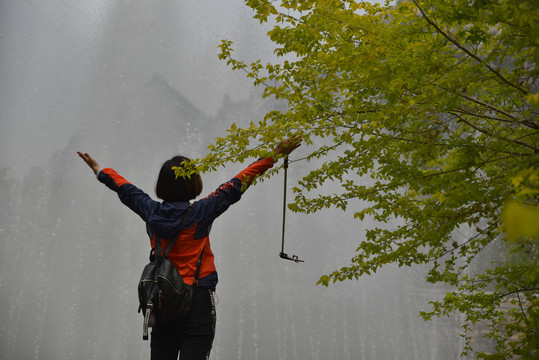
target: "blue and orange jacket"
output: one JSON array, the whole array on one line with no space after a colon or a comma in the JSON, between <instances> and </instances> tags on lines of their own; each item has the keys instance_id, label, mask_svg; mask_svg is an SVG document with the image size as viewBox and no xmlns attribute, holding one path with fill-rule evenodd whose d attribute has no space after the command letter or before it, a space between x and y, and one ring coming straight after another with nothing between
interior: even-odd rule
<instances>
[{"instance_id":1,"label":"blue and orange jacket","mask_svg":"<svg viewBox=\"0 0 539 360\"><path fill-rule=\"evenodd\" d=\"M217 273L214 262L214 255L210 246L209 235L213 221L220 215L227 210L229 206L240 200L242 194L254 179L273 166L274 162L273 158L263 158L253 163L229 181L223 184L215 191L208 196L197 201L192 204L188 202L161 202L153 200L148 194L126 180L111 168L102 169L97 176L98 180L117 193L121 201L141 217L145 221L152 248L155 246L155 234L160 235L162 247L166 249L170 241L180 230L181 223L184 212L191 206L193 210L186 220L180 236L167 256L175 265L186 283L192 284L197 266L198 259L204 247L204 251L198 284L202 287L210 289L214 291L218 281Z\"/></svg>"}]
</instances>

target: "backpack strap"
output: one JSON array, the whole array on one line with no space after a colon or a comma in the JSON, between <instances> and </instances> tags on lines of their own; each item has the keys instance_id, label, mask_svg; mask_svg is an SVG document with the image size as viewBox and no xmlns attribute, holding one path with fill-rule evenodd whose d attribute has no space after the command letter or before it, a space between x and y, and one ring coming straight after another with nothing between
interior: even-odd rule
<instances>
[{"instance_id":1,"label":"backpack strap","mask_svg":"<svg viewBox=\"0 0 539 360\"><path fill-rule=\"evenodd\" d=\"M160 249L159 253L165 257L166 257L176 241L179 237L186 221L192 210L191 206L190 205L183 215L180 227L180 230L174 237L170 242L167 248L164 252L164 255L163 253L163 249L161 246L161 240L159 236L155 232L155 248Z\"/></svg>"},{"instance_id":2,"label":"backpack strap","mask_svg":"<svg viewBox=\"0 0 539 360\"><path fill-rule=\"evenodd\" d=\"M198 281L201 267L202 263L203 253L204 253L205 245L204 246L199 257L198 262L198 263L194 278L194 282L192 282L198 286Z\"/></svg>"}]
</instances>

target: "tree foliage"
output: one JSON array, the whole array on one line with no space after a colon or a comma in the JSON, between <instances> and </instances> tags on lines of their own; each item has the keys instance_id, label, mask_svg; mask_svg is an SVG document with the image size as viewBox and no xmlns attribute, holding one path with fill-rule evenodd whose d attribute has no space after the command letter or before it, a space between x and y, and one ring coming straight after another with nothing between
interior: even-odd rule
<instances>
[{"instance_id":1,"label":"tree foliage","mask_svg":"<svg viewBox=\"0 0 539 360\"><path fill-rule=\"evenodd\" d=\"M282 61L263 64L261 60L249 64L233 56L233 42L222 40L220 57L234 69L243 71L264 89L264 96L287 101L287 110L270 112L264 119L244 128L232 124L226 137L216 139L208 156L202 160L201 170L214 169L228 161L242 161L248 156L261 156L282 137L299 133L307 144L326 144L312 149L305 159L322 159L323 165L313 170L294 186L295 200L290 209L308 214L331 206L347 210L350 199L365 200L366 208L352 210L358 220L373 219L377 224L367 231L349 265L321 277L319 283L326 285L372 273L386 264L406 265L425 264L429 266L427 281L446 284L452 288L442 301L432 301L432 309L421 313L425 319L459 312L463 314L464 354L473 352L470 340L475 323L487 320L490 325L488 336L496 341L493 353L477 353L482 358L533 357L539 347L538 243L539 153L539 96L538 89L539 3L534 0L415 0L385 5L361 1L312 0L265 1L247 0L261 23L271 20L273 27L267 34L276 45L275 53ZM488 266L473 266L476 259L496 243L503 244L504 252L494 257ZM336 181L340 183L342 190L339 194L324 193L324 184Z\"/></svg>"}]
</instances>

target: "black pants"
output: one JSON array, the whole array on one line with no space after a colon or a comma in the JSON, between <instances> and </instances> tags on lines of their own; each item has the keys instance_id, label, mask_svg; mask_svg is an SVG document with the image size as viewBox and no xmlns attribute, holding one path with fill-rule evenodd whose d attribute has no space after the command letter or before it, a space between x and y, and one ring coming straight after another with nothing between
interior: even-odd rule
<instances>
[{"instance_id":1,"label":"black pants","mask_svg":"<svg viewBox=\"0 0 539 360\"><path fill-rule=\"evenodd\" d=\"M190 313L186 316L177 320L166 322L157 322L152 329L151 338L151 360L176 360L180 352L180 360L202 360L209 359L210 352L212 345L215 333L216 314L213 294L209 289L197 288L197 294Z\"/></svg>"}]
</instances>

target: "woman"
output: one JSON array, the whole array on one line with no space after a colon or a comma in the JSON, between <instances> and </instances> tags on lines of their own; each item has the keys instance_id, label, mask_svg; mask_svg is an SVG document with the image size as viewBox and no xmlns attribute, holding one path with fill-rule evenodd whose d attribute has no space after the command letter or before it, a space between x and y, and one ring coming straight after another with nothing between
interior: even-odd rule
<instances>
[{"instance_id":1,"label":"woman","mask_svg":"<svg viewBox=\"0 0 539 360\"><path fill-rule=\"evenodd\" d=\"M186 283L192 284L196 270L199 256L204 248L199 277L196 297L189 314L178 320L158 322L153 326L151 337L151 360L177 359L179 352L181 360L208 359L215 333L215 307L213 296L218 280L214 259L209 240L209 234L213 221L234 203L240 200L242 194L256 177L262 174L274 164L273 157L259 159L208 196L191 204L189 201L194 199L202 192L202 181L200 175L194 174L189 177L181 177L180 172L183 163L190 160L180 155L166 161L161 168L156 185L156 195L162 202L151 199L149 195L130 183L110 168L101 169L97 162L87 153L77 152L97 176L98 180L117 193L121 201L140 216L145 222L152 249L155 245L155 235L162 239L162 247L166 248L171 239L181 230L181 234L168 255L169 260L173 262ZM288 155L300 145L300 138L289 138L278 145L274 150L274 155ZM190 206L192 211L185 220L184 227L180 229L183 215Z\"/></svg>"}]
</instances>

